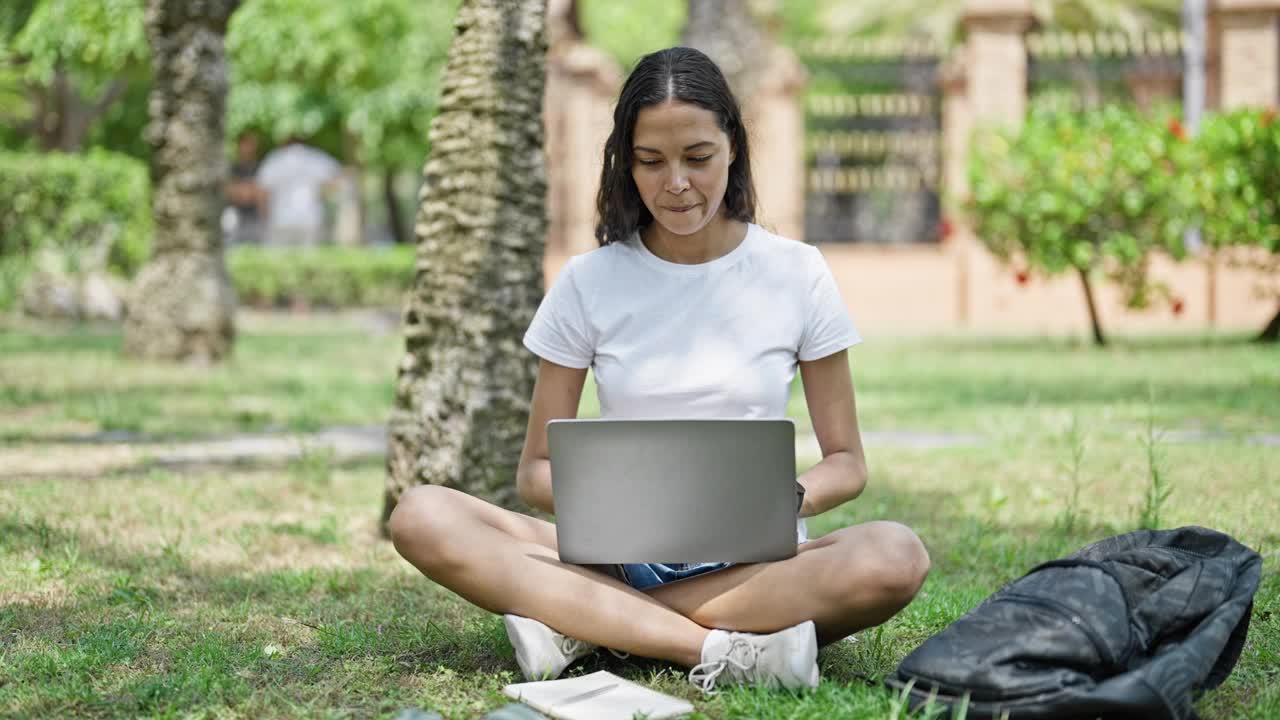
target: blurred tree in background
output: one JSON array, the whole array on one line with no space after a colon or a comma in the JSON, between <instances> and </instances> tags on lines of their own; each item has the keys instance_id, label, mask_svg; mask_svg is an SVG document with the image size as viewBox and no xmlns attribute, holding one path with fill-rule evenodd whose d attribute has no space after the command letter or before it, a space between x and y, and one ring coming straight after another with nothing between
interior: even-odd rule
<instances>
[{"instance_id":1,"label":"blurred tree in background","mask_svg":"<svg viewBox=\"0 0 1280 720\"><path fill-rule=\"evenodd\" d=\"M439 95L438 79L450 38L458 0L373 0L357 3L335 3L322 0L248 0L232 19L225 41L233 79L227 119L228 136L254 130L275 143L296 136L343 159L348 165L382 175L384 198L390 207L396 202L392 186L397 171L418 170L428 150L427 130ZM143 19L143 0L4 0L0 12L0 148L78 151L92 145L148 159L151 150L143 139L151 77ZM408 240L397 212L387 216L394 234Z\"/></svg>"},{"instance_id":2,"label":"blurred tree in background","mask_svg":"<svg viewBox=\"0 0 1280 720\"><path fill-rule=\"evenodd\" d=\"M613 55L625 72L629 72L639 58L647 53L678 44L681 31L685 24L688 0L648 0L644 3L620 2L613 0L579 0L579 13L586 41Z\"/></svg>"},{"instance_id":3,"label":"blurred tree in background","mask_svg":"<svg viewBox=\"0 0 1280 720\"><path fill-rule=\"evenodd\" d=\"M224 120L228 81L224 45L225 28L240 0L203 0L199 4L181 0L149 0L145 16L146 35L152 54L153 83L148 105L150 118L145 137L153 148L152 177L152 212L155 229L151 257L134 281L124 333L124 351L131 356L151 359L214 362L229 355L234 337L235 298L225 264L219 218L222 207L222 185L226 176Z\"/></svg>"},{"instance_id":4,"label":"blurred tree in background","mask_svg":"<svg viewBox=\"0 0 1280 720\"><path fill-rule=\"evenodd\" d=\"M439 77L448 48L458 0L369 0L353 3L324 0L251 0L232 18L226 43L233 73L228 120L229 136L254 130L277 144L295 136L340 158L359 175L367 171L380 175L392 235L402 243L411 239L402 224L393 183L398 171L419 170L429 149L428 131L439 97Z\"/></svg>"},{"instance_id":5,"label":"blurred tree in background","mask_svg":"<svg viewBox=\"0 0 1280 720\"><path fill-rule=\"evenodd\" d=\"M117 111L123 98L137 96L139 88L145 88L148 78L148 51L144 33L142 0L7 0L0 12L0 61L7 60L0 75L0 92L26 95L24 116L4 119L9 128L8 144L48 150L77 151L83 148L95 124ZM141 130L145 122L145 107L133 111L134 123L126 123L124 145L139 151Z\"/></svg>"},{"instance_id":6,"label":"blurred tree in background","mask_svg":"<svg viewBox=\"0 0 1280 720\"><path fill-rule=\"evenodd\" d=\"M1280 213L1280 123L1275 110L1246 110L1208 116L1196 143L1199 152L1200 190L1205 238L1215 248L1239 247L1245 250L1234 262L1255 267L1263 277L1271 278L1271 286L1256 289L1274 300L1280 298ZM1280 342L1280 307L1256 339L1263 342Z\"/></svg>"},{"instance_id":7,"label":"blurred tree in background","mask_svg":"<svg viewBox=\"0 0 1280 720\"><path fill-rule=\"evenodd\" d=\"M769 48L768 39L751 4L742 0L688 0L687 20L681 35L681 44L701 50L714 60L723 73L738 103L749 109L752 97L769 60Z\"/></svg>"},{"instance_id":8,"label":"blurred tree in background","mask_svg":"<svg viewBox=\"0 0 1280 720\"><path fill-rule=\"evenodd\" d=\"M969 167L971 195L967 208L979 239L998 259L1021 267L1021 274L1034 270L1050 276L1074 271L1080 281L1097 345L1106 344L1093 285L1093 275L1104 272L1124 290L1130 307L1143 307L1168 292L1147 280L1149 255L1160 250L1179 260L1185 255L1184 233L1197 219L1195 150L1176 119L1166 123L1115 104L1098 110L1075 113L1038 110L1031 113L1020 131L987 132L977 135Z\"/></svg>"}]
</instances>

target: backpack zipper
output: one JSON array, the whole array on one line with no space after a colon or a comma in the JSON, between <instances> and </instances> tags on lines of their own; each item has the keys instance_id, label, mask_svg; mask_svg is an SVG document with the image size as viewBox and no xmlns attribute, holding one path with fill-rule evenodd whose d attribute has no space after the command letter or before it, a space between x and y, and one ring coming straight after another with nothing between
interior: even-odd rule
<instances>
[{"instance_id":1,"label":"backpack zipper","mask_svg":"<svg viewBox=\"0 0 1280 720\"><path fill-rule=\"evenodd\" d=\"M1109 670L1118 671L1122 670L1116 658L1100 635L1083 621L1079 612L1064 604L1047 598L1015 592L1009 592L999 597L998 600L1010 600L1018 603L1035 606L1048 610L1064 618L1083 632L1091 642L1100 658Z\"/></svg>"}]
</instances>

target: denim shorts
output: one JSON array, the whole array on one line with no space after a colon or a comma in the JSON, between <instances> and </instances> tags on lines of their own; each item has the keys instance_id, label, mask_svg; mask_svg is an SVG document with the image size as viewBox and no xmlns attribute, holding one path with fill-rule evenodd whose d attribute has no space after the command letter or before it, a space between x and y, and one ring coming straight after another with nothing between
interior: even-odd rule
<instances>
[{"instance_id":1,"label":"denim shorts","mask_svg":"<svg viewBox=\"0 0 1280 720\"><path fill-rule=\"evenodd\" d=\"M731 567L734 563L720 562L709 563L673 564L652 563L630 564L592 565L590 567L613 577L638 590L645 590L665 584L713 572Z\"/></svg>"}]
</instances>

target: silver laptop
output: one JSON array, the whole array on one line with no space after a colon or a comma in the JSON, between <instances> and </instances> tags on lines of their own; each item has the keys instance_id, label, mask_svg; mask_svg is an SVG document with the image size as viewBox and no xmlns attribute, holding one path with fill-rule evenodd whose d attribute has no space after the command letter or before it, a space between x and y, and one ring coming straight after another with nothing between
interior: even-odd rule
<instances>
[{"instance_id":1,"label":"silver laptop","mask_svg":"<svg viewBox=\"0 0 1280 720\"><path fill-rule=\"evenodd\" d=\"M548 435L559 552L563 561L580 564L641 563L760 562L794 557L797 543L794 422L781 419L598 420L577 419L549 421Z\"/></svg>"}]
</instances>

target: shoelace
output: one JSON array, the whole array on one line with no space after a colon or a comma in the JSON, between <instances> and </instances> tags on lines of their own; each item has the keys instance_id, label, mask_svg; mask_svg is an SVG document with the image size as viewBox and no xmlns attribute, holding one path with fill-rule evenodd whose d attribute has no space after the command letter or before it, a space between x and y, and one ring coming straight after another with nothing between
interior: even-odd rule
<instances>
[{"instance_id":1,"label":"shoelace","mask_svg":"<svg viewBox=\"0 0 1280 720\"><path fill-rule=\"evenodd\" d=\"M589 648L589 644L583 641L563 635L557 634L558 645L561 651L567 656L571 656Z\"/></svg>"},{"instance_id":2,"label":"shoelace","mask_svg":"<svg viewBox=\"0 0 1280 720\"><path fill-rule=\"evenodd\" d=\"M746 637L738 635L731 638L729 647L720 659L700 664L691 669L689 676L690 681L707 695L715 695L716 679L732 666L743 674L744 679L749 679L747 673L755 666L759 656L759 649ZM734 651L740 648L744 649L744 660L739 660L734 657Z\"/></svg>"},{"instance_id":3,"label":"shoelace","mask_svg":"<svg viewBox=\"0 0 1280 720\"><path fill-rule=\"evenodd\" d=\"M593 645L584 641L557 633L556 632L558 648L567 656L573 656L582 651L593 649ZM619 659L627 659L631 656L629 653L608 648L609 652Z\"/></svg>"}]
</instances>

